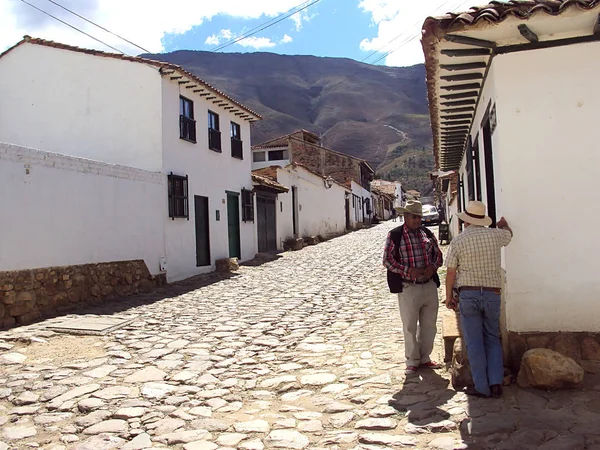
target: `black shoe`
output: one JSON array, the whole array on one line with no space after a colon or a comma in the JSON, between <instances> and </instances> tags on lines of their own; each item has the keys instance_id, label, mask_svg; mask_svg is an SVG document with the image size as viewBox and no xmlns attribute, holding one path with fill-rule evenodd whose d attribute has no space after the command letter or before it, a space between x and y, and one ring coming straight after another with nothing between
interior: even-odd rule
<instances>
[{"instance_id":1,"label":"black shoe","mask_svg":"<svg viewBox=\"0 0 600 450\"><path fill-rule=\"evenodd\" d=\"M470 386L466 388L464 392L469 396L472 396L484 398L488 398L490 397L478 391L473 387L470 387Z\"/></svg>"},{"instance_id":2,"label":"black shoe","mask_svg":"<svg viewBox=\"0 0 600 450\"><path fill-rule=\"evenodd\" d=\"M492 385L490 386L491 392L491 396L494 398L500 398L502 395L502 386L499 384L495 384L497 385Z\"/></svg>"}]
</instances>

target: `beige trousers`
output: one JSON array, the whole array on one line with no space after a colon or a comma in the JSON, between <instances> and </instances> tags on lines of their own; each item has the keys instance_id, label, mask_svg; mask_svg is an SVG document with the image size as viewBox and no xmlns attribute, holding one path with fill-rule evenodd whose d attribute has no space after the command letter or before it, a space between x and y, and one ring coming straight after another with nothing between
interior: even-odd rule
<instances>
[{"instance_id":1,"label":"beige trousers","mask_svg":"<svg viewBox=\"0 0 600 450\"><path fill-rule=\"evenodd\" d=\"M403 292L398 294L399 306L403 329L405 345L406 366L418 366L422 363L430 362L430 355L433 349L435 336L437 331L436 323L438 312L438 300L436 284L432 281L426 284L412 284L404 283Z\"/></svg>"}]
</instances>

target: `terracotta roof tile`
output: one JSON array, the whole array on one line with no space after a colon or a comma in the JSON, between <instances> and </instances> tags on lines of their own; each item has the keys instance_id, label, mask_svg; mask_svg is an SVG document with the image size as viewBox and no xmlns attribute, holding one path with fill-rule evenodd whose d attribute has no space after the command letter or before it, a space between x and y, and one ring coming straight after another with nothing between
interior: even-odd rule
<instances>
[{"instance_id":1,"label":"terracotta roof tile","mask_svg":"<svg viewBox=\"0 0 600 450\"><path fill-rule=\"evenodd\" d=\"M260 186L262 186L280 193L285 193L289 191L289 188L275 181L269 177L260 175L254 172L253 171L252 176L253 183L254 182Z\"/></svg>"},{"instance_id":2,"label":"terracotta roof tile","mask_svg":"<svg viewBox=\"0 0 600 450\"><path fill-rule=\"evenodd\" d=\"M272 180L277 181L277 169L279 169L282 167L275 165L267 167L253 170L251 174L255 174L272 179Z\"/></svg>"},{"instance_id":3,"label":"terracotta roof tile","mask_svg":"<svg viewBox=\"0 0 600 450\"><path fill-rule=\"evenodd\" d=\"M33 38L29 36L24 36L24 38L16 44L0 54L0 58L25 43L33 44L92 55L145 64L157 67L161 69L161 76L163 70L171 70L176 71L188 77L205 88L215 93L239 107L252 116L257 120L262 118L260 115L246 107L229 96L181 67L175 64L140 57L89 49L73 46L39 38Z\"/></svg>"}]
</instances>

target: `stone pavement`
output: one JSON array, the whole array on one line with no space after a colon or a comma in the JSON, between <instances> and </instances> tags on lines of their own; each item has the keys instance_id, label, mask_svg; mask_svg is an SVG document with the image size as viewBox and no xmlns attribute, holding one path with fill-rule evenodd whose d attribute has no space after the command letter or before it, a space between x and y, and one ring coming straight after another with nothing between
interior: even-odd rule
<instances>
[{"instance_id":1,"label":"stone pavement","mask_svg":"<svg viewBox=\"0 0 600 450\"><path fill-rule=\"evenodd\" d=\"M552 393L507 387L503 399L472 399L450 389L446 370L424 370L409 379L404 378L403 345L396 297L388 292L381 260L385 235L396 223L388 222L258 264L243 266L238 274L222 278L215 274L198 277L149 295L139 296L81 312L133 319L127 326L102 336L76 336L51 332L46 328L64 321L62 317L0 333L0 449L77 449L81 450L167 448L186 449L389 449L406 448L433 449L600 449L600 379L589 373L584 390ZM439 360L444 355L439 337L433 357Z\"/></svg>"}]
</instances>

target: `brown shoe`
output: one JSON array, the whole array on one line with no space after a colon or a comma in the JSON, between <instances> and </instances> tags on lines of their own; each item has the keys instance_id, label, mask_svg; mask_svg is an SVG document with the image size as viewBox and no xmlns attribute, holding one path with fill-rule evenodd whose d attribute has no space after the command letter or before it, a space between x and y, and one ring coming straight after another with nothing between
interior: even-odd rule
<instances>
[{"instance_id":1,"label":"brown shoe","mask_svg":"<svg viewBox=\"0 0 600 450\"><path fill-rule=\"evenodd\" d=\"M499 384L495 384L497 385L492 385L490 386L491 392L491 396L494 398L500 398L502 395L502 386Z\"/></svg>"}]
</instances>

